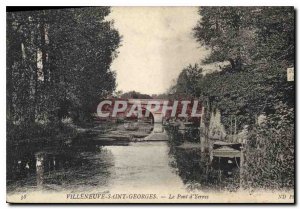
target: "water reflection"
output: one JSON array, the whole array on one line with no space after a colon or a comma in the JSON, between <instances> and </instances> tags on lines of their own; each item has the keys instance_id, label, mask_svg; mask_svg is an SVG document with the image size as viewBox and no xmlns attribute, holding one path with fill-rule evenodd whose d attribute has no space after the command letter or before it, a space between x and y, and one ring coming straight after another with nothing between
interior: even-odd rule
<instances>
[{"instance_id":1,"label":"water reflection","mask_svg":"<svg viewBox=\"0 0 300 209\"><path fill-rule=\"evenodd\" d=\"M62 188L66 188L73 189L83 187L91 187L103 184L103 186L109 177L110 173L108 169L113 165L113 159L110 152L106 152L102 147L97 145L88 143L79 145L75 143L66 147L63 143L59 146L44 147L34 144L23 145L7 148L7 185L8 191L20 191L32 188L43 186L43 189L58 190ZM101 181L98 182L96 178L95 179L96 174L101 176Z\"/></svg>"},{"instance_id":2,"label":"water reflection","mask_svg":"<svg viewBox=\"0 0 300 209\"><path fill-rule=\"evenodd\" d=\"M187 148L180 146L186 140L175 140L174 136L168 134L169 142L161 141L141 142L129 142L120 144L116 142L104 145L99 141L89 138L85 138L69 143L59 143L48 145L36 143L26 144L7 148L7 184L8 192L18 192L40 188L47 190L61 191L63 189L74 191L78 190L82 191L96 189L102 191L117 188L147 189L157 185L166 189L170 189L170 185L176 188L185 188L188 190L200 190L204 191L219 190L225 190L235 191L239 186L238 159L226 158L211 158L207 144L208 140L202 140L198 147ZM155 135L151 135L152 138L161 137L162 133Z\"/></svg>"},{"instance_id":3,"label":"water reflection","mask_svg":"<svg viewBox=\"0 0 300 209\"><path fill-rule=\"evenodd\" d=\"M233 163L232 166L228 166L228 159L220 159L214 158L211 162L209 153L201 153L199 149L184 149L176 147L173 147L170 152L170 155L172 155L174 160L171 164L172 167L177 168L178 175L180 176L186 186L188 190L198 190L205 191L220 190L224 190L235 191L238 187L239 182L238 169Z\"/></svg>"},{"instance_id":4,"label":"water reflection","mask_svg":"<svg viewBox=\"0 0 300 209\"><path fill-rule=\"evenodd\" d=\"M190 143L194 142L194 138L190 139L187 135L183 136L183 133L178 132L175 126L168 129L170 152L169 153L173 160L170 164L173 167L177 169L177 173L182 179L188 190L197 190L206 191L219 190L236 191L239 187L239 166L240 162L239 158L223 157L213 157L211 153L211 147L210 145L211 141L205 137L199 135L200 143Z\"/></svg>"}]
</instances>

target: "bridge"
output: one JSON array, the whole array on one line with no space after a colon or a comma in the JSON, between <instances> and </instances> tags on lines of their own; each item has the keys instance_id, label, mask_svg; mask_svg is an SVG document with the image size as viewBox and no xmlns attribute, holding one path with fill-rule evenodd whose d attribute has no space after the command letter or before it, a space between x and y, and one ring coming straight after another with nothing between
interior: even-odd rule
<instances>
[{"instance_id":1,"label":"bridge","mask_svg":"<svg viewBox=\"0 0 300 209\"><path fill-rule=\"evenodd\" d=\"M200 122L203 112L202 104L198 104L198 100L176 100L154 99L110 99L101 102L97 108L97 113L98 117L106 117L119 119L122 118L132 119L137 118L139 119L150 118L152 123L157 124L162 124L163 120L175 119L179 118L186 121Z\"/></svg>"},{"instance_id":2,"label":"bridge","mask_svg":"<svg viewBox=\"0 0 300 209\"><path fill-rule=\"evenodd\" d=\"M153 123L162 123L164 118L163 113L164 103L165 105L167 101L168 103L168 100L146 99L129 99L127 103L131 106L128 108L132 108L132 106L137 105L141 105L142 110L144 111L142 115L145 117L145 114L147 117L147 115L146 111L150 112L149 117L153 116ZM152 108L152 104L156 104L156 108ZM149 108L150 105L148 104L151 104L151 108Z\"/></svg>"}]
</instances>

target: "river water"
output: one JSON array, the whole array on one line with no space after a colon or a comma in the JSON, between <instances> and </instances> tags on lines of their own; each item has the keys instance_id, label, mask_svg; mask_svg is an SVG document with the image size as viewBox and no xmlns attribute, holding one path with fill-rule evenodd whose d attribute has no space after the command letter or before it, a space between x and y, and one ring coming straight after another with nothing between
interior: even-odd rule
<instances>
[{"instance_id":1,"label":"river water","mask_svg":"<svg viewBox=\"0 0 300 209\"><path fill-rule=\"evenodd\" d=\"M42 145L34 144L21 145L8 149L7 170L7 188L9 193L15 193L40 189L48 191L68 191L72 192L81 191L96 191L100 192L117 191L138 191L140 192L157 189L167 191L181 190L186 191L200 190L203 191L219 190L223 189L234 190L237 188L237 170L235 166L223 167L217 164L221 162L211 161L208 153L202 151L196 147L187 149L173 144L171 140L165 141L132 142L121 144L111 143L113 144L102 145L96 142L83 144L73 144L69 145L55 144ZM37 172L37 166L42 166L42 170Z\"/></svg>"}]
</instances>

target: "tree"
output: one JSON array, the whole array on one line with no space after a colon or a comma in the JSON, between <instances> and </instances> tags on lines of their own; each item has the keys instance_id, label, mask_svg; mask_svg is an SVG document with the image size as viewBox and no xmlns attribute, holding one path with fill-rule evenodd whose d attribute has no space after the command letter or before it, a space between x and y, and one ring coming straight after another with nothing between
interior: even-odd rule
<instances>
[{"instance_id":1,"label":"tree","mask_svg":"<svg viewBox=\"0 0 300 209\"><path fill-rule=\"evenodd\" d=\"M115 74L110 68L111 63L116 56L121 37L113 27L113 22L104 20L110 12L110 7L94 7L90 8L79 8L17 12L7 12L7 103L8 109L7 114L8 122L17 125L32 127L34 123L43 124L53 123L58 125L62 118L68 116L79 122L89 119L99 101L112 93L116 87Z\"/></svg>"},{"instance_id":2,"label":"tree","mask_svg":"<svg viewBox=\"0 0 300 209\"><path fill-rule=\"evenodd\" d=\"M201 7L199 10L199 14L201 18L194 30L194 35L197 41L211 50L210 56L205 59L203 63L208 63L230 61L232 69L240 70L242 64L247 64L249 61L249 53L254 47L253 43L255 31L252 26L252 9L247 7Z\"/></svg>"},{"instance_id":3,"label":"tree","mask_svg":"<svg viewBox=\"0 0 300 209\"><path fill-rule=\"evenodd\" d=\"M203 76L202 74L202 70L197 63L194 66L190 65L183 69L181 73L180 73L178 77L176 87L175 85L176 90L176 94L179 96L196 96L197 89L197 83L201 80Z\"/></svg>"},{"instance_id":4,"label":"tree","mask_svg":"<svg viewBox=\"0 0 300 209\"><path fill-rule=\"evenodd\" d=\"M294 11L293 7L202 7L198 10L201 18L194 30L194 35L197 41L211 50L211 54L204 61L204 63L210 63L228 60L232 64L228 67L223 68L221 72L206 76L206 79L199 80L200 89L205 92L204 96L217 99L218 106L225 111L225 114L238 114L248 115L249 119L244 122L256 121L250 118L263 113L272 114L277 111L276 106L280 101L293 108L294 106L294 83L286 81L286 68L294 66ZM199 96L204 94L197 92Z\"/></svg>"},{"instance_id":5,"label":"tree","mask_svg":"<svg viewBox=\"0 0 300 209\"><path fill-rule=\"evenodd\" d=\"M201 18L194 30L194 34L197 41L211 50L211 54L203 62L210 63L228 60L231 64L222 68L221 72L216 71L198 80L198 87L194 94L203 99L208 111L213 111L214 108L220 108L222 115L222 120L228 132L231 125L230 116L237 117L239 130L245 125L250 125L250 130L245 148L245 164L244 181L247 187L259 187L271 189L276 188L292 188L294 183L294 108L295 96L294 82L288 82L286 78L286 68L294 66L294 49L295 45L294 32L295 11L293 7L203 7L198 10ZM267 120L263 126L257 124L257 116L261 114L267 115Z\"/></svg>"}]
</instances>

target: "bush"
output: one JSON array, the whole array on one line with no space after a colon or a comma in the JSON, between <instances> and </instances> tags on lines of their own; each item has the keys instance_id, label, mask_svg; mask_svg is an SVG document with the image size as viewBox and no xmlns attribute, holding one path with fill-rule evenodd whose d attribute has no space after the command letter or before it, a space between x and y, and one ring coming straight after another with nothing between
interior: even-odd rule
<instances>
[{"instance_id":1,"label":"bush","mask_svg":"<svg viewBox=\"0 0 300 209\"><path fill-rule=\"evenodd\" d=\"M245 185L244 186L252 188L275 189L290 189L294 187L294 136L294 126L293 121L284 120L283 117L276 123L274 122L274 118L270 117L267 122L267 123L262 126L257 126L250 132L248 142L246 146L245 157L245 168L243 176Z\"/></svg>"},{"instance_id":2,"label":"bush","mask_svg":"<svg viewBox=\"0 0 300 209\"><path fill-rule=\"evenodd\" d=\"M7 124L7 142L11 143L20 141L25 140L29 140L29 141L37 138L50 137L57 136L62 134L72 136L77 133L76 132L75 128L71 125L69 120L67 123L53 123L55 122L49 123L35 123L25 124L27 123L19 124L12 124L14 123L8 121Z\"/></svg>"}]
</instances>

